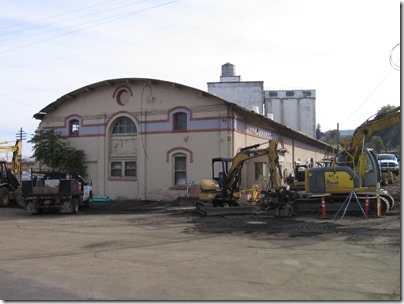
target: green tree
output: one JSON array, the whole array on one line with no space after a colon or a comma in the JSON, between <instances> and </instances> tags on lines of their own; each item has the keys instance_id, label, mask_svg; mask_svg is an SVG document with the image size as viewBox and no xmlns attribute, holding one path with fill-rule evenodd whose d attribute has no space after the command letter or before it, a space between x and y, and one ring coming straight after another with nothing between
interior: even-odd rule
<instances>
[{"instance_id":1,"label":"green tree","mask_svg":"<svg viewBox=\"0 0 404 304\"><path fill-rule=\"evenodd\" d=\"M34 135L29 142L33 144L33 148L34 152L33 156L36 160L38 162L49 167L53 170L59 170L63 171L76 172L81 175L85 175L86 168L83 164L85 155L83 150L78 150L72 147L69 147L67 141L53 130L51 130L40 133Z\"/></svg>"},{"instance_id":2,"label":"green tree","mask_svg":"<svg viewBox=\"0 0 404 304\"><path fill-rule=\"evenodd\" d=\"M316 133L316 139L320 139L319 140L325 135L323 134L325 133L321 132L321 128L320 124L317 124Z\"/></svg>"},{"instance_id":3,"label":"green tree","mask_svg":"<svg viewBox=\"0 0 404 304\"><path fill-rule=\"evenodd\" d=\"M369 148L373 148L376 153L380 153L384 151L382 150L385 150L385 147L382 138L379 136L373 136L370 140L366 145Z\"/></svg>"},{"instance_id":4,"label":"green tree","mask_svg":"<svg viewBox=\"0 0 404 304\"><path fill-rule=\"evenodd\" d=\"M401 127L400 125L397 125L390 127L376 133L375 135L378 135L382 140L385 148L383 149L386 151L391 151L399 149L401 145ZM387 105L388 106L384 106L378 111L376 116L384 113L394 108L395 108L395 106Z\"/></svg>"},{"instance_id":5,"label":"green tree","mask_svg":"<svg viewBox=\"0 0 404 304\"><path fill-rule=\"evenodd\" d=\"M331 145L333 145L337 144L338 138L338 130L336 129L332 130L330 130L325 132L323 137L322 138L323 141Z\"/></svg>"}]
</instances>

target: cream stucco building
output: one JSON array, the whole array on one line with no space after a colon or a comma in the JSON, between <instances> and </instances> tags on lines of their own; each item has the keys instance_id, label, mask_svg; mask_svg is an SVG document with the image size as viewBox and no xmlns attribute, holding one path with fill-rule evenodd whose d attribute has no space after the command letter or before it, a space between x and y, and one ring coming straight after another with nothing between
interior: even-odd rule
<instances>
[{"instance_id":1,"label":"cream stucco building","mask_svg":"<svg viewBox=\"0 0 404 304\"><path fill-rule=\"evenodd\" d=\"M124 78L103 81L80 88L61 97L33 116L40 120L38 131L54 129L69 140L70 146L85 151L88 178L93 181L93 194L107 196L113 199L133 199L164 200L186 195L187 186L211 175L211 159L218 156L231 157L242 147L271 140L283 140L285 148L289 151L281 160L282 168L286 175L292 172L295 161L305 162L312 158L316 162L323 158L328 146L324 143L293 130L261 115L203 91L183 85L162 80L135 78ZM266 180L265 157L248 161L244 169L243 180L245 187Z\"/></svg>"}]
</instances>

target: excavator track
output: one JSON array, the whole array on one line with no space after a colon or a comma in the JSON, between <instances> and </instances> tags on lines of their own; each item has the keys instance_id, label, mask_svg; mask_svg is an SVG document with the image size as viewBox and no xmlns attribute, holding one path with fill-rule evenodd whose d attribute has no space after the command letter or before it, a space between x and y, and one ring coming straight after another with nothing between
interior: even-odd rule
<instances>
[{"instance_id":1,"label":"excavator track","mask_svg":"<svg viewBox=\"0 0 404 304\"><path fill-rule=\"evenodd\" d=\"M196 208L195 210L199 213L205 216L229 215L234 214L251 214L255 209L256 208L252 205L234 206L227 206L229 205L221 206L215 206L213 203L209 202L197 202L196 204Z\"/></svg>"}]
</instances>

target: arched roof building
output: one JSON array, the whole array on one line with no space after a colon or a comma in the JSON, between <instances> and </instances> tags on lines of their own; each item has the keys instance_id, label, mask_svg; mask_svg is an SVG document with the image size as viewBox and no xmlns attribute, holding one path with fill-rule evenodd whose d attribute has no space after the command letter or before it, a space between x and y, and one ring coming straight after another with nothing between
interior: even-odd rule
<instances>
[{"instance_id":1,"label":"arched roof building","mask_svg":"<svg viewBox=\"0 0 404 304\"><path fill-rule=\"evenodd\" d=\"M38 131L53 129L69 140L71 147L85 151L88 178L93 180L93 195L103 195L116 199L137 199L160 200L172 199L186 194L187 185L211 176L211 159L218 156L233 157L239 148L274 139L282 139L288 152L281 160L283 171L287 174L292 172L295 161L299 160L303 162L311 158L315 161L322 159L326 150L330 148L327 144L309 137L263 116L200 90L180 84L161 80L140 78L122 78L102 81L80 88L64 95L33 116L40 121ZM245 166L244 182L246 186L253 184L266 173L264 167L265 159L256 158Z\"/></svg>"}]
</instances>

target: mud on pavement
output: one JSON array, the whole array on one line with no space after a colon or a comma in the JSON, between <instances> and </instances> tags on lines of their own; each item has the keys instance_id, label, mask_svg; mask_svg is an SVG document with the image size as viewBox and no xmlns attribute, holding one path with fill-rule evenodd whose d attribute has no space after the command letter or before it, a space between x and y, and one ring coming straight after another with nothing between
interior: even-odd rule
<instances>
[{"instance_id":1,"label":"mud on pavement","mask_svg":"<svg viewBox=\"0 0 404 304\"><path fill-rule=\"evenodd\" d=\"M151 214L143 220L145 224L166 225L184 223L192 224L182 231L187 234L240 235L247 236L254 239L273 239L308 238L312 239L331 234L336 234L346 237L347 243L370 247L380 246L387 247L394 251L399 251L401 244L400 216L399 203L393 212L389 215L378 218L373 216L366 219L361 213L348 214L342 218L339 216L334 219L334 214L329 214L324 220L320 214L301 215L290 218L283 218L275 217L271 214L262 211L249 214L237 215L203 216L195 211L194 202L187 200L179 200L171 202L152 202L148 201L114 202L102 204L94 204L91 208L82 210L81 213L90 214L103 214L107 213L118 214ZM389 239L381 244L375 243L376 237L383 237ZM153 217L153 214L164 214L166 217Z\"/></svg>"}]
</instances>

